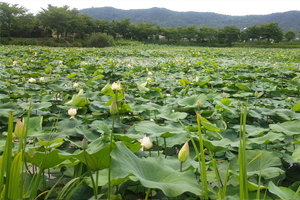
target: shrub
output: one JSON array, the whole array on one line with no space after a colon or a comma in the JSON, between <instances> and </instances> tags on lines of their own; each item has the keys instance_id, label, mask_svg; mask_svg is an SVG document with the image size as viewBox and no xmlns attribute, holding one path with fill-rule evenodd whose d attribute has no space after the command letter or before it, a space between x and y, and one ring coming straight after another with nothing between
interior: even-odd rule
<instances>
[{"instance_id":1,"label":"shrub","mask_svg":"<svg viewBox=\"0 0 300 200\"><path fill-rule=\"evenodd\" d=\"M88 46L93 47L104 47L113 46L114 44L114 40L113 36L109 35L108 35L105 33L92 33L90 37L88 42Z\"/></svg>"}]
</instances>

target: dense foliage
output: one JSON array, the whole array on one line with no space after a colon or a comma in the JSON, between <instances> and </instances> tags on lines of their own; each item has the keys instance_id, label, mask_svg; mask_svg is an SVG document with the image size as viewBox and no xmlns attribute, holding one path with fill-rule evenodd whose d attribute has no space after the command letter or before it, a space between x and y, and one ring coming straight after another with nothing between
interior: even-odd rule
<instances>
[{"instance_id":1,"label":"dense foliage","mask_svg":"<svg viewBox=\"0 0 300 200\"><path fill-rule=\"evenodd\" d=\"M218 48L181 47L150 45L103 48L62 48L7 46L0 46L0 199L87 199L91 198L132 199L163 199L171 197L182 199L208 198L213 199L299 199L300 181L299 171L300 149L300 99L299 95L300 83L299 50L285 49Z\"/></svg>"},{"instance_id":2,"label":"dense foliage","mask_svg":"<svg viewBox=\"0 0 300 200\"><path fill-rule=\"evenodd\" d=\"M173 11L163 8L138 9L126 10L118 9L110 7L105 7L97 8L93 8L88 8L80 10L80 13L88 15L96 19L115 20L120 20L126 18L131 18L132 22L136 24L140 22L152 22L162 27L185 27L195 25L199 28L203 26L210 27L217 29L223 28L225 26L229 26L234 25L242 30L243 28L255 25L260 25L273 22L278 22L281 29L285 32L289 30L292 30L297 33L300 29L300 25L298 21L300 17L300 11L291 11L280 13L274 13L266 15L257 15L235 16L226 15L208 12L179 12Z\"/></svg>"},{"instance_id":3,"label":"dense foliage","mask_svg":"<svg viewBox=\"0 0 300 200\"><path fill-rule=\"evenodd\" d=\"M94 19L90 16L86 14L81 14L78 10L74 9L70 10L69 6L57 7L49 5L35 16L31 14L25 14L26 9L15 5L10 5L6 3L0 3L1 17L1 36L25 37L52 37L55 33L57 41L61 38L66 38L68 41L76 39L86 39L93 33L105 33L114 37L114 39L121 38L129 40L146 41L154 42L160 40L172 41L176 43L180 41L189 41L190 43L205 44L225 44L230 47L234 42L257 41L267 40L269 42L273 42L277 43L282 41L285 37L288 42L294 39L296 35L294 31L290 29L285 35L280 27L278 22L272 22L270 23L245 27L242 30L234 25L226 26L217 29L212 27L204 26L198 29L198 24L182 27L173 28L157 26L152 22L140 22L135 24L131 22L131 18L123 18L118 21L114 19L110 21L103 19ZM86 42L78 46L95 46L97 45ZM108 42L109 45L114 42Z\"/></svg>"}]
</instances>

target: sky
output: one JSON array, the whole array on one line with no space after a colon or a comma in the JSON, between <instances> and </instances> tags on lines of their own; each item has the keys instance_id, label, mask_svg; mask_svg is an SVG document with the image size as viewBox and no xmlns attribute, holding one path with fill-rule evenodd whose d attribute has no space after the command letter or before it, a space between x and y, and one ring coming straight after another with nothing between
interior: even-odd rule
<instances>
[{"instance_id":1,"label":"sky","mask_svg":"<svg viewBox=\"0 0 300 200\"><path fill-rule=\"evenodd\" d=\"M188 11L203 12L212 12L222 14L238 16L249 15L262 15L274 13L279 12L284 12L294 10L300 11L300 0L0 0L0 1L12 4L18 4L28 9L30 13L37 14L43 8L47 8L48 3L49 4L60 7L66 5L70 6L70 8L77 8L78 10L86 8L97 7L104 7L108 6L120 9L145 9L155 7L165 8L171 10L184 12Z\"/></svg>"}]
</instances>

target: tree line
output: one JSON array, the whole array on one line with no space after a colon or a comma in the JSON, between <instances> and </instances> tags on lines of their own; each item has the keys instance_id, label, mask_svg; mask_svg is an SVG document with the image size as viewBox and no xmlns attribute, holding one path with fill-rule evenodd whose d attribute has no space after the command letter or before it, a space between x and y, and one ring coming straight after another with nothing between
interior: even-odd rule
<instances>
[{"instance_id":1,"label":"tree line","mask_svg":"<svg viewBox=\"0 0 300 200\"><path fill-rule=\"evenodd\" d=\"M57 39L63 37L73 36L77 38L83 39L92 33L105 33L114 37L114 38L121 37L121 38L141 41L148 40L158 40L163 38L168 41L172 40L176 41L187 40L191 42L206 43L221 43L230 44L234 42L267 40L268 41L279 42L285 39L289 41L293 40L296 35L294 31L290 30L285 33L280 29L277 22L269 23L258 26L256 25L245 28L241 30L235 26L226 26L220 29L216 29L211 27L203 27L199 28L195 25L188 26L184 28L180 27L175 28L171 27L160 27L151 22L132 24L129 17L121 20L104 20L94 19L86 14L80 14L77 9L70 9L69 6L58 7L50 5L46 8L42 8L42 11L35 15L28 13L27 9L17 4L12 4L1 2L0 7L1 37L19 37L28 38L51 37L55 33Z\"/></svg>"}]
</instances>

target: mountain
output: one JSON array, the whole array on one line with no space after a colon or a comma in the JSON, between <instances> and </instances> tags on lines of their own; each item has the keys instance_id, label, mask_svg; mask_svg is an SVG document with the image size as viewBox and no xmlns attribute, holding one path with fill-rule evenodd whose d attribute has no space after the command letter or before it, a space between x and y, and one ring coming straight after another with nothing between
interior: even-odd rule
<instances>
[{"instance_id":1,"label":"mountain","mask_svg":"<svg viewBox=\"0 0 300 200\"><path fill-rule=\"evenodd\" d=\"M300 11L291 11L280 13L276 13L265 15L256 15L236 16L226 15L209 12L181 12L173 11L163 8L158 8L156 7L148 9L138 9L126 10L118 9L111 7L102 7L98 8L89 8L78 11L83 14L86 14L94 18L99 19L114 20L112 19L118 20L126 18L131 18L131 23L148 22L152 22L162 27L184 27L192 25L196 25L199 27L206 26L216 28L222 28L225 26L234 25L239 28L242 29L249 26L258 25L274 22L278 22L281 29L285 32L288 30L293 30L296 34L300 29Z\"/></svg>"}]
</instances>

